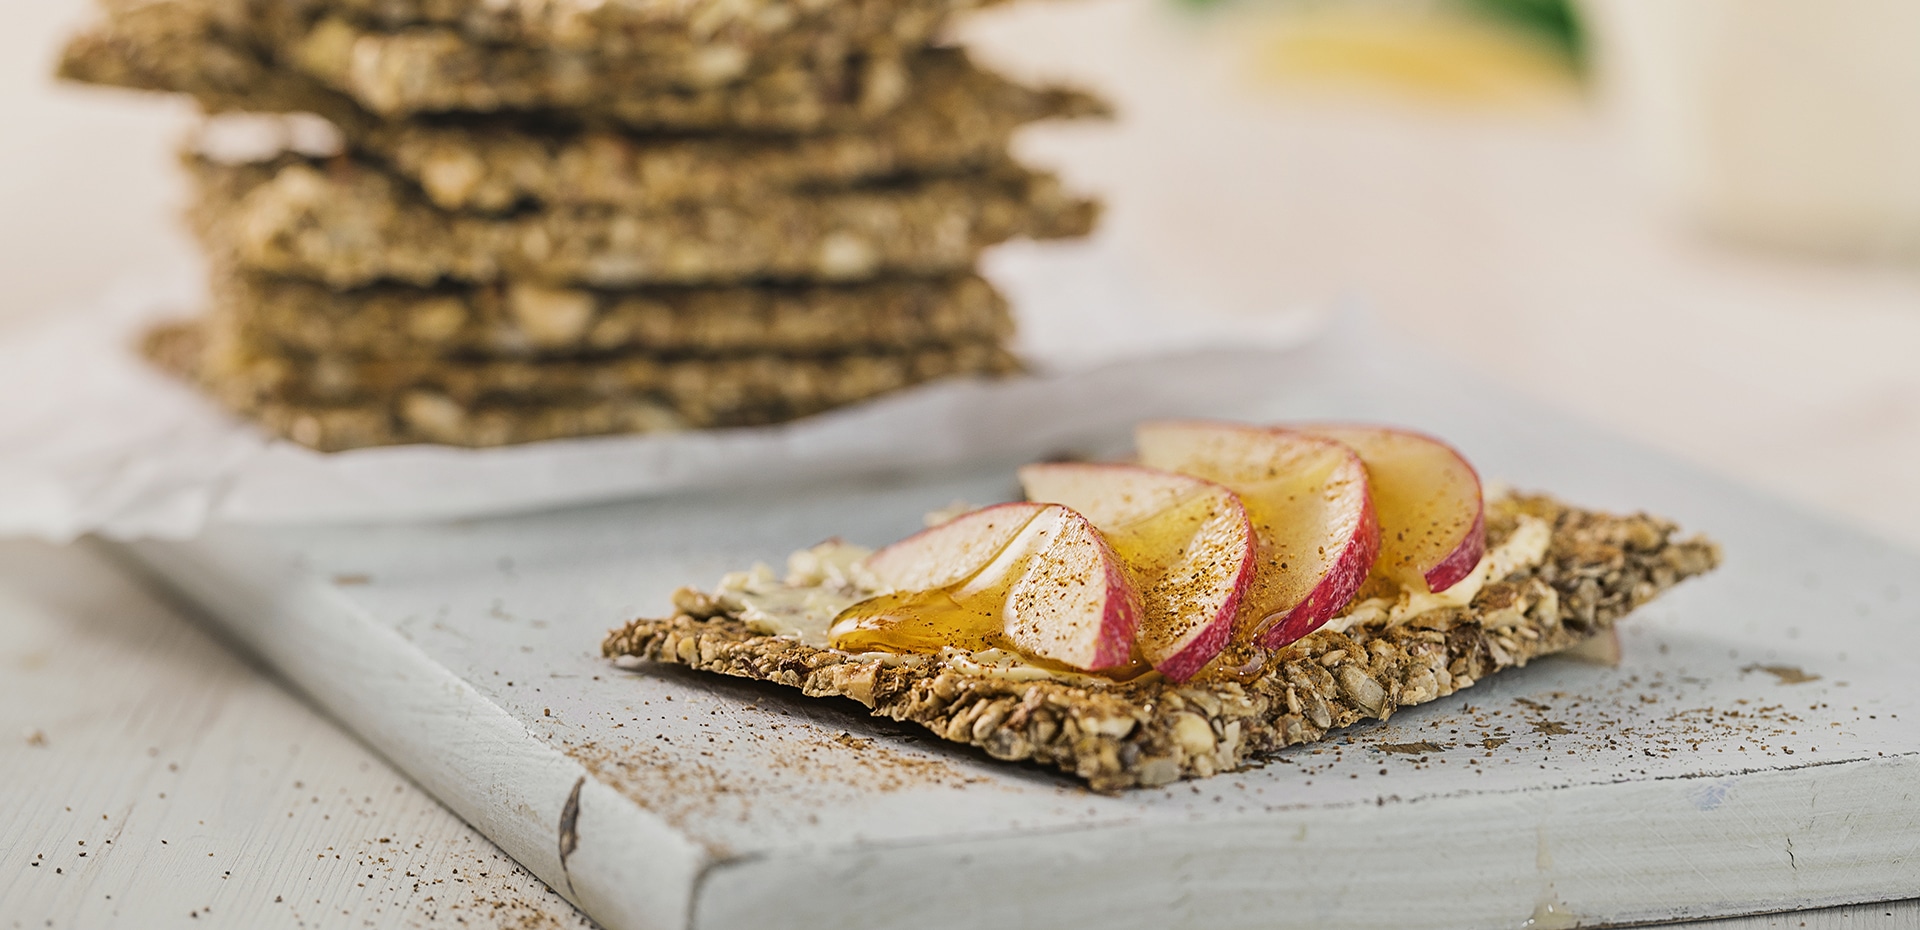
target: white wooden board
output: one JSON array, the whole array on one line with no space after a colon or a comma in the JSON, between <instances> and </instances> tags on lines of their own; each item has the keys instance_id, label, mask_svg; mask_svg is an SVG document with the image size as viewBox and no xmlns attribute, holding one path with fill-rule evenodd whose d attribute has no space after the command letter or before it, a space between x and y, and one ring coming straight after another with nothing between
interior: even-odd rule
<instances>
[{"instance_id":1,"label":"white wooden board","mask_svg":"<svg viewBox=\"0 0 1920 930\"><path fill-rule=\"evenodd\" d=\"M1252 771L1107 798L1037 769L1003 765L866 716L856 704L808 701L780 689L662 670L616 671L596 657L601 633L631 616L662 611L671 590L833 535L882 543L915 528L921 513L959 498L981 503L1012 495L1010 463L888 482L767 488L453 526L215 531L196 543L140 543L120 551L203 604L230 631L506 850L608 927L1106 925L1256 927L1551 927L1752 913L1920 894L1920 703L1909 683L1920 640L1920 561L1504 396L1410 354L1348 344L1264 361L1243 398L1224 398L1214 413L1245 418L1355 417L1412 424L1455 439L1487 474L1599 507L1652 509L1724 542L1727 566L1655 603L1628 622L1618 669L1551 659Z\"/></svg>"}]
</instances>

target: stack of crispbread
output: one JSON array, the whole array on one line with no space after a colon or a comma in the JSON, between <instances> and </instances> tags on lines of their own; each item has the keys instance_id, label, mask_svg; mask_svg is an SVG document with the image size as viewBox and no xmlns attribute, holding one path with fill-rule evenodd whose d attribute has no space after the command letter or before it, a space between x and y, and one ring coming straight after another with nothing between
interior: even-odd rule
<instances>
[{"instance_id":1,"label":"stack of crispbread","mask_svg":"<svg viewBox=\"0 0 1920 930\"><path fill-rule=\"evenodd\" d=\"M275 433L324 451L413 441L482 446L588 434L770 423L795 418L942 376L1013 371L1007 305L972 269L982 248L1010 238L1085 235L1098 209L1006 154L1012 131L1033 120L1101 114L1100 102L1076 91L1020 87L933 43L951 15L986 0L118 0L101 23L69 44L61 74L87 82L190 94L218 119L272 127L272 145L191 145L185 157L199 188L191 219L214 265L213 313L195 325L157 332L148 349Z\"/></svg>"}]
</instances>

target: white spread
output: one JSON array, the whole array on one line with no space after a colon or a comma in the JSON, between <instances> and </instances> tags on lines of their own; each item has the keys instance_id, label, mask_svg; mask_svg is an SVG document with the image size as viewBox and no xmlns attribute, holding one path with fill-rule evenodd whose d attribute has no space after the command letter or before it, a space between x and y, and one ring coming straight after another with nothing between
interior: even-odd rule
<instances>
[{"instance_id":1,"label":"white spread","mask_svg":"<svg viewBox=\"0 0 1920 930\"><path fill-rule=\"evenodd\" d=\"M1536 566L1544 560L1551 538L1551 526L1539 518L1521 515L1515 529L1501 544L1485 554L1464 579L1440 593L1417 592L1403 588L1397 600L1377 597L1355 603L1346 613L1329 621L1323 628L1340 632L1384 621L1385 626L1392 627L1434 610L1468 606L1487 581L1502 579L1519 570Z\"/></svg>"},{"instance_id":2,"label":"white spread","mask_svg":"<svg viewBox=\"0 0 1920 930\"><path fill-rule=\"evenodd\" d=\"M942 653L942 659L951 667L960 672L978 677L1017 681L1032 681L1053 678L1080 677L1062 674L1031 664L1018 654L1000 649L989 649L971 653L954 647L946 647Z\"/></svg>"},{"instance_id":3,"label":"white spread","mask_svg":"<svg viewBox=\"0 0 1920 930\"><path fill-rule=\"evenodd\" d=\"M1071 684L1113 684L1116 679L1098 674L1082 674L1067 670L1051 669L1033 664L1018 653L996 648L973 652L946 646L940 657L950 668L975 677L1019 682L1052 679ZM1142 675L1157 675L1157 672L1147 671Z\"/></svg>"},{"instance_id":4,"label":"white spread","mask_svg":"<svg viewBox=\"0 0 1920 930\"><path fill-rule=\"evenodd\" d=\"M787 577L778 579L766 564L757 564L751 571L730 573L723 578L716 594L722 604L739 616L754 632L792 638L810 646L828 648L828 629L834 618L851 604L887 592L861 564L872 550L832 539L789 556Z\"/></svg>"}]
</instances>

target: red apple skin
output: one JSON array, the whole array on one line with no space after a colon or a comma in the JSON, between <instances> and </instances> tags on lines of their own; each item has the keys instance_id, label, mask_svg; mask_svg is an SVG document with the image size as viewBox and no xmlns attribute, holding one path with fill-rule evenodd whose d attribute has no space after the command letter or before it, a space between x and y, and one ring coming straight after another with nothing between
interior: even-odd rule
<instances>
[{"instance_id":1,"label":"red apple skin","mask_svg":"<svg viewBox=\"0 0 1920 930\"><path fill-rule=\"evenodd\" d=\"M1128 554L1137 546L1163 545L1150 521L1190 502L1202 502L1212 510L1204 528L1239 536L1239 546L1217 570L1221 572L1207 594L1219 594L1216 603L1195 611L1191 603L1191 583L1175 584L1169 591L1143 577L1134 578L1141 595L1143 611L1136 640L1140 654L1163 676L1178 683L1193 677L1230 643L1235 617L1257 564L1252 523L1238 497L1225 487L1193 477L1134 465L1110 463L1043 463L1022 468L1019 475L1031 499L1071 506L1088 518L1109 540L1127 565L1153 560L1153 569L1170 575L1177 566L1159 564L1159 552ZM1208 614L1195 622L1188 621L1191 613Z\"/></svg>"},{"instance_id":2,"label":"red apple skin","mask_svg":"<svg viewBox=\"0 0 1920 930\"><path fill-rule=\"evenodd\" d=\"M1236 618L1234 638L1269 649L1286 645L1319 628L1347 604L1358 591L1379 552L1380 531L1365 466L1351 449L1331 440L1272 428L1208 421L1161 421L1141 424L1135 432L1143 463L1215 481L1239 493L1261 534L1261 565ZM1264 485L1284 479L1288 467L1324 469L1323 487L1338 487L1344 492L1332 513L1331 539L1309 548L1307 539L1289 538L1296 546L1281 545L1282 535L1296 531L1286 510L1298 493L1267 499L1278 490ZM1281 559L1299 559L1308 551L1321 558L1310 564L1311 586L1301 592L1287 575L1303 571L1297 566L1280 569ZM1265 457L1236 458L1236 453L1257 453Z\"/></svg>"},{"instance_id":3,"label":"red apple skin","mask_svg":"<svg viewBox=\"0 0 1920 930\"><path fill-rule=\"evenodd\" d=\"M1153 666L1162 676L1176 683L1185 682L1197 674L1225 650L1232 640L1234 613L1228 612L1218 621L1209 623L1183 647ZM1229 607L1237 611L1241 597L1236 595Z\"/></svg>"},{"instance_id":4,"label":"red apple skin","mask_svg":"<svg viewBox=\"0 0 1920 930\"><path fill-rule=\"evenodd\" d=\"M1277 649L1300 639L1320 628L1351 601L1370 573L1377 557L1381 543L1381 534L1374 508L1369 505L1364 508L1360 527L1327 574L1310 595L1282 619L1270 626L1261 637L1260 644L1269 649Z\"/></svg>"},{"instance_id":5,"label":"red apple skin","mask_svg":"<svg viewBox=\"0 0 1920 930\"><path fill-rule=\"evenodd\" d=\"M992 561L1045 507L1027 502L1015 502L984 507L876 550L865 559L865 565L882 584L897 590L928 590L948 586L967 578ZM956 545L954 541L971 536L971 541Z\"/></svg>"},{"instance_id":6,"label":"red apple skin","mask_svg":"<svg viewBox=\"0 0 1920 930\"><path fill-rule=\"evenodd\" d=\"M1383 539L1378 569L1396 582L1416 591L1421 582L1433 593L1445 591L1470 575L1485 553L1484 497L1479 476L1464 456L1443 441L1422 433L1398 428L1355 424L1306 424L1279 427L1344 443L1355 451L1368 468L1380 516ZM1421 542L1437 524L1448 534L1436 551ZM1424 473L1410 476L1408 458L1416 459L1413 467Z\"/></svg>"},{"instance_id":7,"label":"red apple skin","mask_svg":"<svg viewBox=\"0 0 1920 930\"><path fill-rule=\"evenodd\" d=\"M1106 580L1108 610L1092 657L1084 668L1094 671L1118 668L1134 663L1135 642L1143 613L1139 595L1110 548L1107 553L1108 570Z\"/></svg>"},{"instance_id":8,"label":"red apple skin","mask_svg":"<svg viewBox=\"0 0 1920 930\"><path fill-rule=\"evenodd\" d=\"M1450 589L1468 576L1487 553L1484 504L1467 533L1466 539L1444 559L1423 575L1431 592L1438 593Z\"/></svg>"},{"instance_id":9,"label":"red apple skin","mask_svg":"<svg viewBox=\"0 0 1920 930\"><path fill-rule=\"evenodd\" d=\"M1144 613L1139 593L1125 573L1120 562L1110 548L1106 551L1108 620L1101 625L1102 632L1091 663L1085 667L1091 670L1102 670L1122 667L1134 663L1138 630Z\"/></svg>"}]
</instances>

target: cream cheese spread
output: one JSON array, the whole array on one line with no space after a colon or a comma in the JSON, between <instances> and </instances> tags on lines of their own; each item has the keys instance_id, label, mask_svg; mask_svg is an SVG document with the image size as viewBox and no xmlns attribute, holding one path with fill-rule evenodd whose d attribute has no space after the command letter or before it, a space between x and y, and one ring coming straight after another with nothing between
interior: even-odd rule
<instances>
[{"instance_id":1,"label":"cream cheese spread","mask_svg":"<svg viewBox=\"0 0 1920 930\"><path fill-rule=\"evenodd\" d=\"M829 648L828 630L834 618L852 604L887 592L861 564L872 550L833 539L789 556L787 577L779 578L763 563L749 571L730 573L723 578L716 594L723 606L738 615L755 633L792 638L816 648Z\"/></svg>"},{"instance_id":2,"label":"cream cheese spread","mask_svg":"<svg viewBox=\"0 0 1920 930\"><path fill-rule=\"evenodd\" d=\"M1488 581L1503 579L1517 571L1538 566L1545 558L1552 535L1551 526L1539 518L1521 515L1515 529L1502 543L1486 553L1466 578L1441 593L1417 592L1404 588L1397 599L1373 598L1355 603L1346 613L1329 621L1323 628L1343 632L1357 627L1382 623L1387 627L1397 626L1423 614L1436 610L1468 606Z\"/></svg>"}]
</instances>

